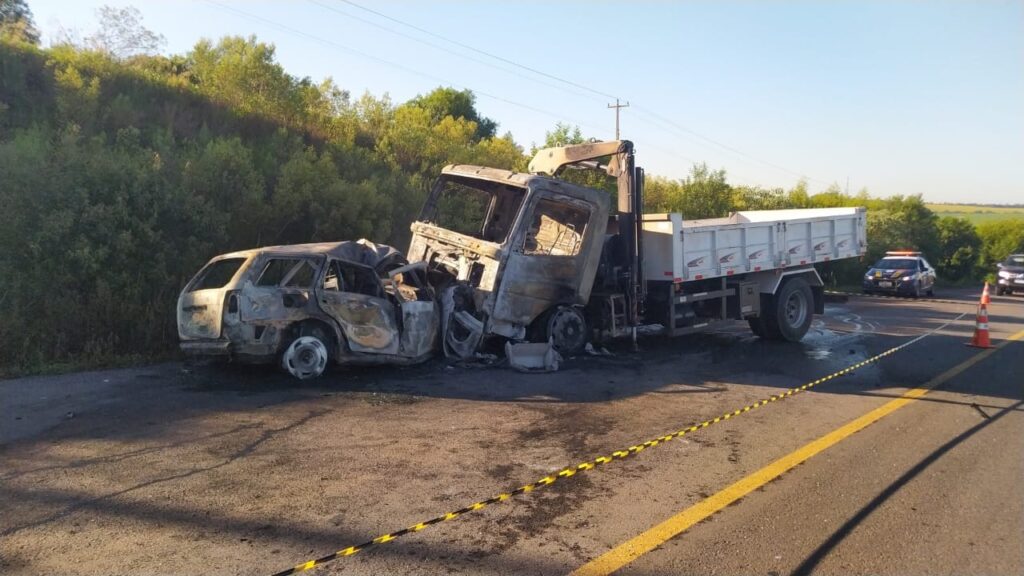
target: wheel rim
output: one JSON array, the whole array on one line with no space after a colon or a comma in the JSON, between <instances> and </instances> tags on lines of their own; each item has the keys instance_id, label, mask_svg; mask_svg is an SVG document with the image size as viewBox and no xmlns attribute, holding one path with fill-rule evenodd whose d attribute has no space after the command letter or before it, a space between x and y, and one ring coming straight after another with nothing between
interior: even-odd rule
<instances>
[{"instance_id":1,"label":"wheel rim","mask_svg":"<svg viewBox=\"0 0 1024 576\"><path fill-rule=\"evenodd\" d=\"M805 295L799 291L793 291L786 300L785 309L785 316L787 324L793 328L798 328L804 323L807 317L807 301Z\"/></svg>"},{"instance_id":2,"label":"wheel rim","mask_svg":"<svg viewBox=\"0 0 1024 576\"><path fill-rule=\"evenodd\" d=\"M564 307L557 310L550 319L548 334L556 350L560 352L574 352L585 346L586 336L585 322L582 316L575 308Z\"/></svg>"},{"instance_id":3,"label":"wheel rim","mask_svg":"<svg viewBox=\"0 0 1024 576\"><path fill-rule=\"evenodd\" d=\"M282 367L298 379L306 379L318 377L325 371L328 359L328 350L322 341L312 336L302 336L291 343L282 356Z\"/></svg>"}]
</instances>

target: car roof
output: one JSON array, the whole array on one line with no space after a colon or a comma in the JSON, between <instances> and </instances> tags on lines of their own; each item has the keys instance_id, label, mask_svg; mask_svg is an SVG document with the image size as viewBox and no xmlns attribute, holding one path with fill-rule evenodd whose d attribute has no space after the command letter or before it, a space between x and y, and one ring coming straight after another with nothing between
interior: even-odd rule
<instances>
[{"instance_id":1,"label":"car roof","mask_svg":"<svg viewBox=\"0 0 1024 576\"><path fill-rule=\"evenodd\" d=\"M233 252L219 255L217 259L232 258L247 258L254 255L262 254L283 256L286 255L317 255L330 253L338 250L341 246L348 242L327 242L323 243L313 243L286 245L269 246Z\"/></svg>"}]
</instances>

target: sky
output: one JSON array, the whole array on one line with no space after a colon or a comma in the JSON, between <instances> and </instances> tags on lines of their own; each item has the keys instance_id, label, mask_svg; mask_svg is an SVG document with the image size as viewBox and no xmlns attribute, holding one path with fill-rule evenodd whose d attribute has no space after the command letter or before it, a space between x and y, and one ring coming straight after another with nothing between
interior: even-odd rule
<instances>
[{"instance_id":1,"label":"sky","mask_svg":"<svg viewBox=\"0 0 1024 576\"><path fill-rule=\"evenodd\" d=\"M732 184L790 188L804 178L813 193L834 184L853 193L865 187L874 196L921 194L930 202L1024 203L1024 1L687 1L509 1L505 2L356 0L195 0L161 1L27 0L46 45L63 28L87 35L96 29L96 9L102 5L138 7L146 27L167 37L166 53L185 53L200 39L249 34L275 45L278 60L291 75L318 80L329 77L356 97L367 91L401 102L442 85L475 91L478 109L528 150L559 122L580 126L585 137L615 138L614 98L631 105L621 109L621 137L635 142L639 162L650 174L684 178L696 161L724 171Z\"/></svg>"}]
</instances>

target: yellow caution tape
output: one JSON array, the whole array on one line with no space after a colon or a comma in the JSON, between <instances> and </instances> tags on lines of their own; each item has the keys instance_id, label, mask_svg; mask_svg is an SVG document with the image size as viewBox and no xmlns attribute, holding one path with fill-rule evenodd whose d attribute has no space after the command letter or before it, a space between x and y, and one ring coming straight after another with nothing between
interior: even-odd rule
<instances>
[{"instance_id":1,"label":"yellow caution tape","mask_svg":"<svg viewBox=\"0 0 1024 576\"><path fill-rule=\"evenodd\" d=\"M829 375L758 401L715 418L704 421L630 447L626 449L612 452L610 456L600 456L572 467L565 468L556 473L515 489L416 524L404 529L382 535L361 544L355 545L276 573L272 576L285 576L305 571L339 558L353 555L373 546L389 542L408 534L421 531L430 526L455 519L467 513L477 511L490 505L506 501L512 497L551 485L560 479L573 477L577 473L591 470L599 466L637 454L647 448L651 448L726 420L774 402L786 399L820 384L850 373L869 364L874 363L903 349L942 329L965 316L965 312L944 324L895 347Z\"/></svg>"}]
</instances>

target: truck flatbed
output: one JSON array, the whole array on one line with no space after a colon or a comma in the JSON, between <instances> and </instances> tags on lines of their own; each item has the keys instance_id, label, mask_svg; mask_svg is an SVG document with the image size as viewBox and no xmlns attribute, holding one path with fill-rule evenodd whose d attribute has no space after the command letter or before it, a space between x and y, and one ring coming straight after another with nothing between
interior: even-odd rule
<instances>
[{"instance_id":1,"label":"truck flatbed","mask_svg":"<svg viewBox=\"0 0 1024 576\"><path fill-rule=\"evenodd\" d=\"M735 212L729 217L698 220L684 220L680 213L644 214L642 222L642 241L646 281L670 281L676 283L796 267L863 255L866 249L865 208L797 209Z\"/></svg>"}]
</instances>

